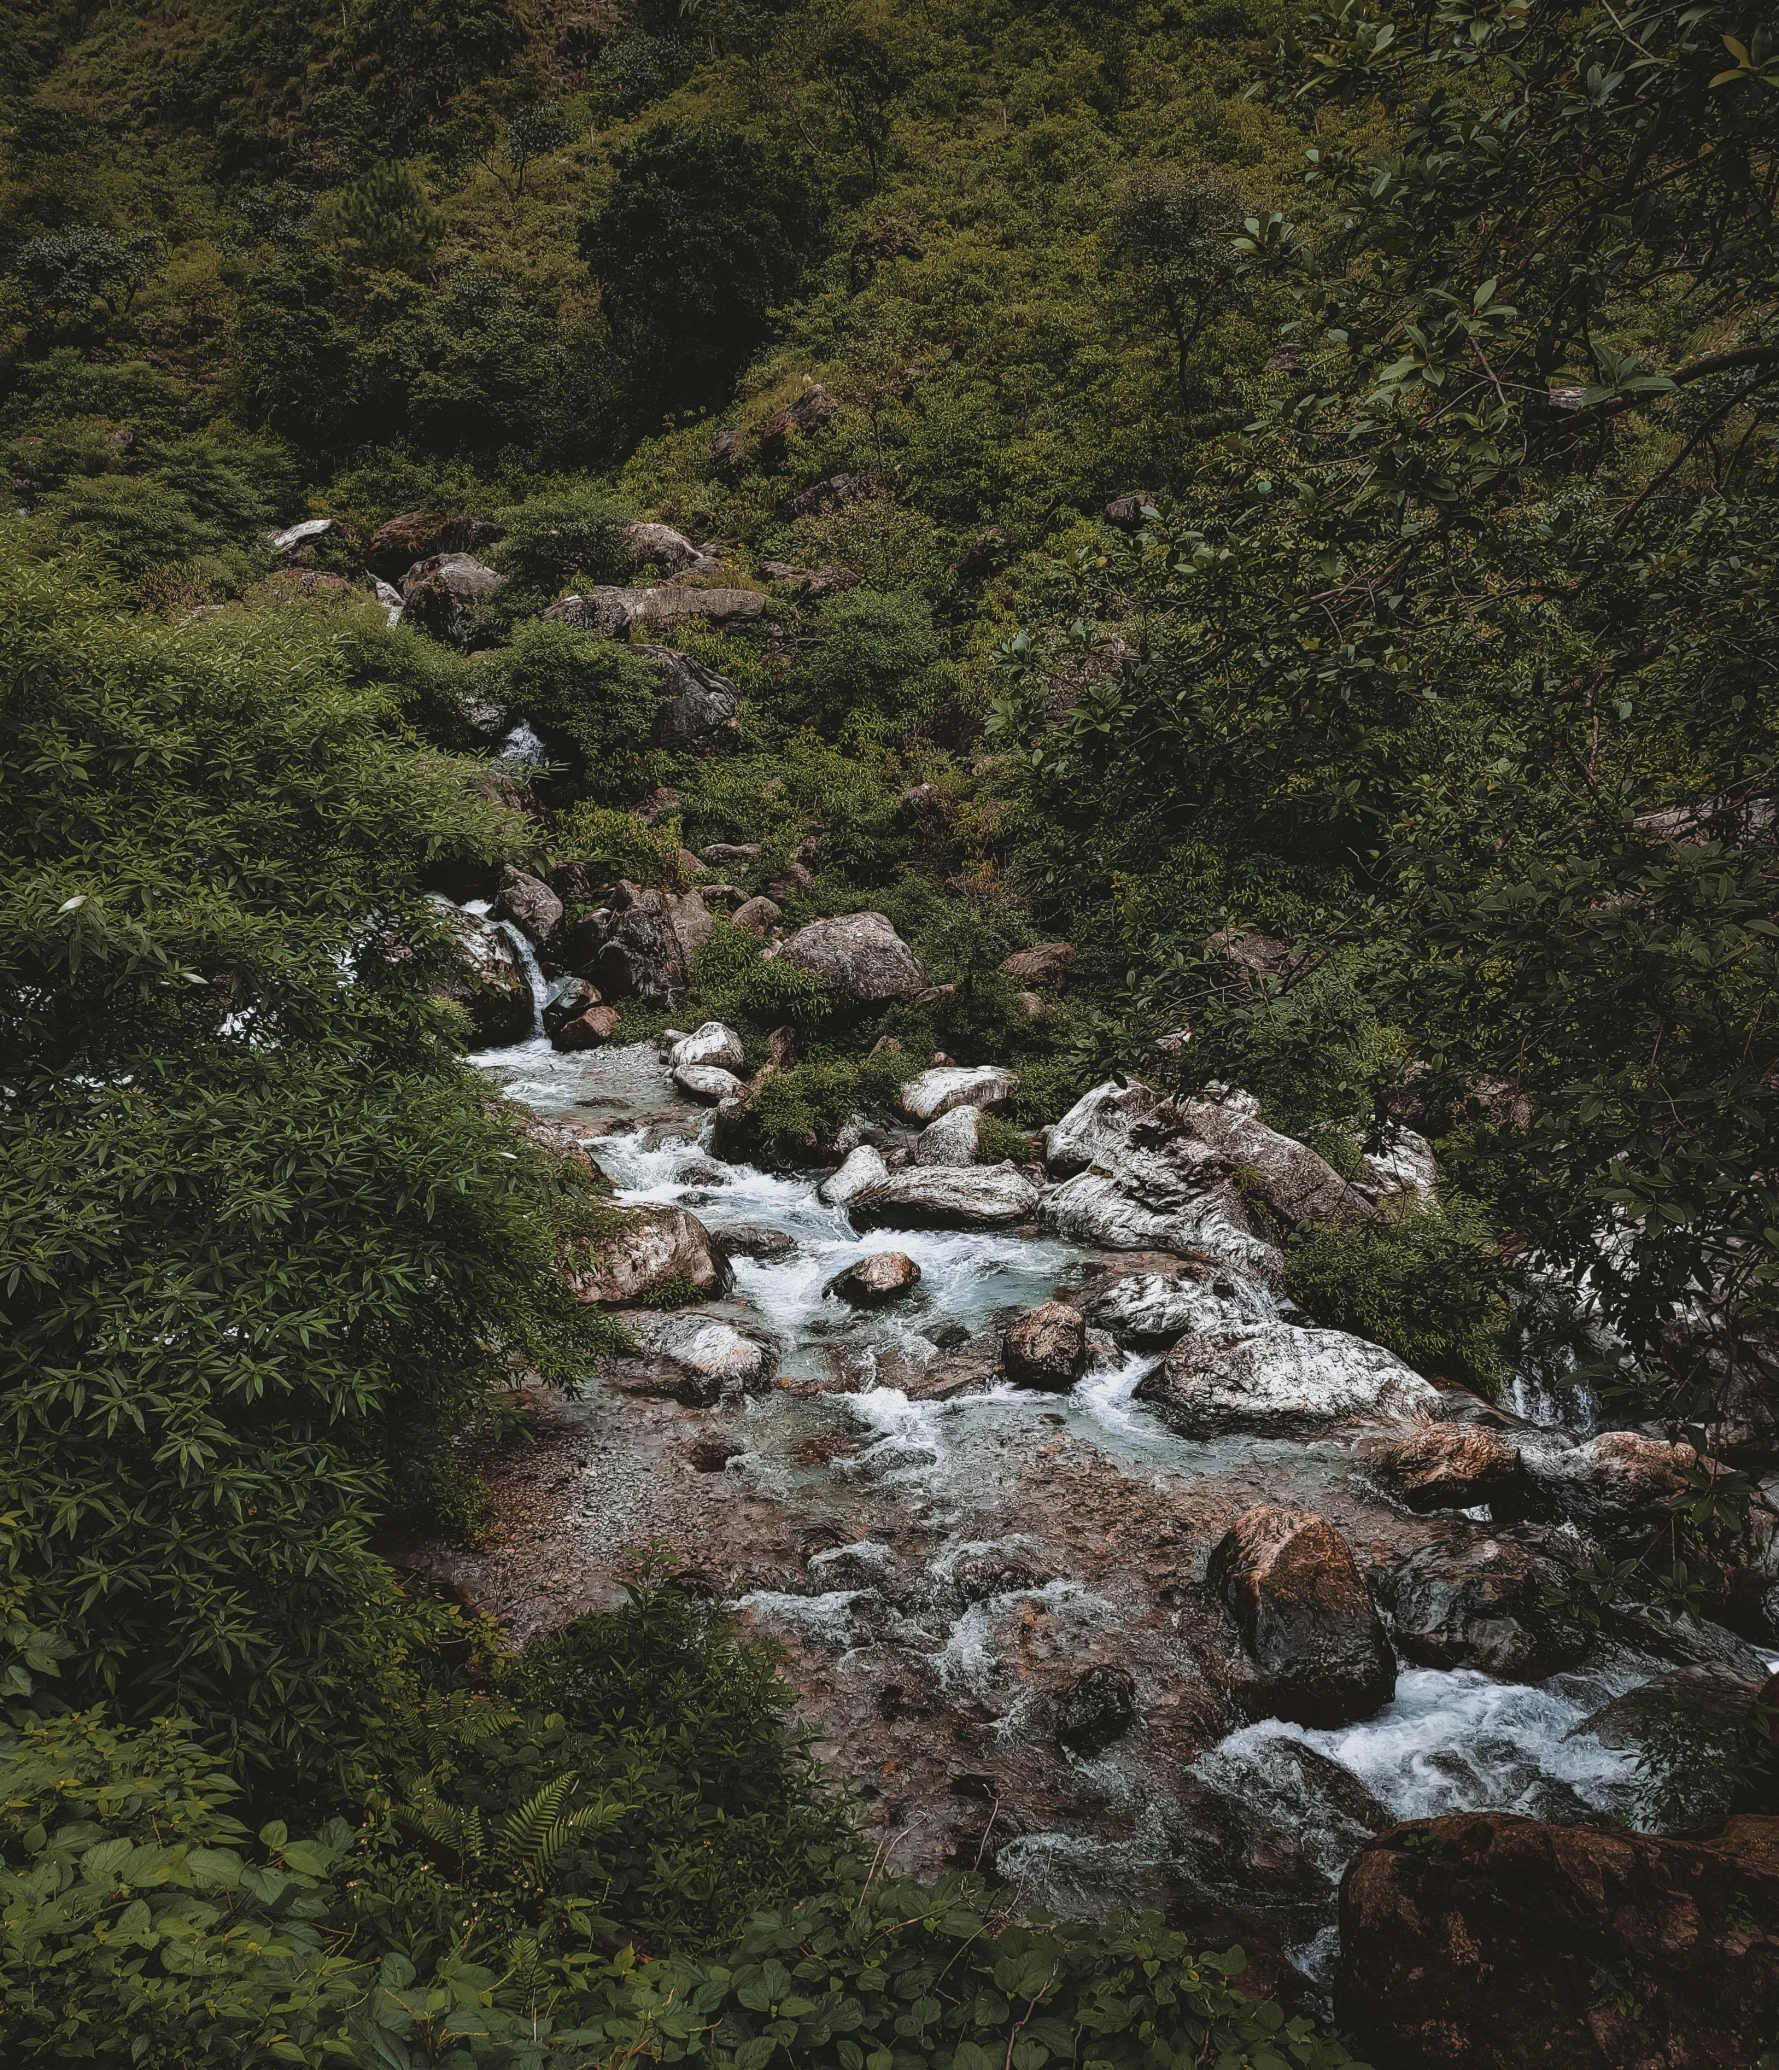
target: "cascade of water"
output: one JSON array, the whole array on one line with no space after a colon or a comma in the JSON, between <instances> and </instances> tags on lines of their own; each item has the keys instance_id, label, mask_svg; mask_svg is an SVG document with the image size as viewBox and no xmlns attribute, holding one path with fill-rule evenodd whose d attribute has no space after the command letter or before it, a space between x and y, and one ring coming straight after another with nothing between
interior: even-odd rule
<instances>
[{"instance_id":1,"label":"cascade of water","mask_svg":"<svg viewBox=\"0 0 1779 2070\"><path fill-rule=\"evenodd\" d=\"M533 1003L533 1037L544 1034L542 1014L550 992L549 983L544 977L531 944L521 930L509 920L497 923L511 945L529 986Z\"/></svg>"}]
</instances>

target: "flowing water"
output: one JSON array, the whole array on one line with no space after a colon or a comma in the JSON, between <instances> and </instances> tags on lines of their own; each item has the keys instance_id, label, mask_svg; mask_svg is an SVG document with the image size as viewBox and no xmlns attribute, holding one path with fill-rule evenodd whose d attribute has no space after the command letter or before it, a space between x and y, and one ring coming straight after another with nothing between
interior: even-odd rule
<instances>
[{"instance_id":1,"label":"flowing water","mask_svg":"<svg viewBox=\"0 0 1779 2070\"><path fill-rule=\"evenodd\" d=\"M881 1687L884 1661L912 1660L965 1725L978 1761L1033 1775L1039 1747L1050 1768L1018 1830L994 1835L999 1799L977 1850L1025 1899L1065 1910L1113 1910L1170 1877L1191 1879L1208 1843L1184 1833L1168 1778L1186 1772L1257 1825L1289 1834L1315 1887L1284 1906L1299 1967L1315 1977L1332 1961L1331 1897L1342 1866L1371 1825L1314 1780L1343 1774L1392 1819L1482 1807L1569 1818L1623 1811L1633 1800L1634 1764L1576 1728L1642 1676L1620 1664L1531 1686L1497 1683L1476 1672L1404 1668L1393 1701L1371 1719L1327 1732L1267 1719L1184 1741L1180 1768L1155 1734L1150 1752L1056 1753L1032 1660L1129 1658L1155 1688L1195 1672L1193 1613L1153 1608L1154 1555L1169 1545L1168 1510L1227 1483L1245 1500L1341 1498L1357 1485L1347 1446L1242 1437L1197 1444L1172 1435L1132 1394L1161 1355L1101 1346L1084 1377L1062 1397L997 1383L954 1399L923 1399L920 1380L954 1341L1076 1285L1098 1255L1050 1237L969 1231L858 1232L815 1193L819 1179L717 1162L698 1145L706 1117L679 1102L653 1049L636 1046L567 1057L536 1039L474 1059L511 1096L547 1113L584 1120L621 1203L683 1203L713 1230L764 1224L793 1240L787 1257L735 1259L735 1294L715 1311L765 1330L780 1347L778 1391L724 1412L736 1446L722 1477L752 1504L844 1520L795 1573L769 1575L731 1597L741 1612L791 1647L805 1695L859 1775L883 1751L856 1719L894 1715ZM823 1291L835 1272L865 1252L903 1250L921 1267L915 1296L889 1310L859 1314ZM1103 1558L1073 1574L1044 1571L1064 1521ZM1252 1314L1277 1313L1264 1287L1238 1289Z\"/></svg>"}]
</instances>

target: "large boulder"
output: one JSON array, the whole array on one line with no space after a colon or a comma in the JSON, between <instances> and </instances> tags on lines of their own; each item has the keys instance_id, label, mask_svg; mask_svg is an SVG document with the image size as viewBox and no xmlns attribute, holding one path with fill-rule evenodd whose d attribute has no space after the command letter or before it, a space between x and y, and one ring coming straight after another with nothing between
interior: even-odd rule
<instances>
[{"instance_id":1,"label":"large boulder","mask_svg":"<svg viewBox=\"0 0 1779 2070\"><path fill-rule=\"evenodd\" d=\"M1313 1149L1266 1126L1259 1118L1259 1101L1248 1093L1230 1092L1219 1097L1181 1101L1177 1110L1183 1129L1241 1173L1243 1186L1286 1224L1365 1219L1372 1211L1369 1203Z\"/></svg>"},{"instance_id":2,"label":"large boulder","mask_svg":"<svg viewBox=\"0 0 1779 2070\"><path fill-rule=\"evenodd\" d=\"M1243 1512L1214 1550L1207 1575L1236 1621L1245 1648L1259 1671L1258 1697L1270 1714L1314 1727L1332 1727L1367 1717L1392 1699L1396 1677L1395 1657L1346 1540L1335 1526L1316 1513L1262 1504Z\"/></svg>"},{"instance_id":3,"label":"large boulder","mask_svg":"<svg viewBox=\"0 0 1779 2070\"><path fill-rule=\"evenodd\" d=\"M1048 942L1017 951L1003 962L1001 968L1023 987L1042 989L1059 989L1065 981L1075 959L1075 948L1067 942Z\"/></svg>"},{"instance_id":4,"label":"large boulder","mask_svg":"<svg viewBox=\"0 0 1779 2070\"><path fill-rule=\"evenodd\" d=\"M503 1047L522 1042L532 1033L535 1011L530 985L511 940L499 926L468 912L436 894L427 903L448 928L455 952L450 975L439 988L439 993L466 1011L477 1041L484 1047Z\"/></svg>"},{"instance_id":5,"label":"large boulder","mask_svg":"<svg viewBox=\"0 0 1779 2070\"><path fill-rule=\"evenodd\" d=\"M693 1066L715 1066L734 1073L740 1073L744 1066L744 1046L739 1035L724 1024L712 1020L704 1023L694 1032L675 1041L669 1049L667 1059L670 1068L676 1069Z\"/></svg>"},{"instance_id":6,"label":"large boulder","mask_svg":"<svg viewBox=\"0 0 1779 2070\"><path fill-rule=\"evenodd\" d=\"M1007 1379L1017 1386L1066 1393L1087 1365L1086 1319L1078 1308L1053 1300L1024 1313L1008 1326L1003 1340L1002 1363Z\"/></svg>"},{"instance_id":7,"label":"large boulder","mask_svg":"<svg viewBox=\"0 0 1779 2070\"><path fill-rule=\"evenodd\" d=\"M634 650L653 661L660 675L659 694L653 731L656 745L673 750L732 749L736 744L740 695L735 685L691 656L659 646L641 644Z\"/></svg>"},{"instance_id":8,"label":"large boulder","mask_svg":"<svg viewBox=\"0 0 1779 2070\"><path fill-rule=\"evenodd\" d=\"M698 548L684 534L662 523L639 521L626 524L625 531L633 564L638 568L653 564L669 576L675 575L703 558Z\"/></svg>"},{"instance_id":9,"label":"large boulder","mask_svg":"<svg viewBox=\"0 0 1779 2070\"><path fill-rule=\"evenodd\" d=\"M981 1109L970 1105L961 1105L953 1108L922 1130L914 1145L914 1160L917 1165L969 1166L978 1162Z\"/></svg>"},{"instance_id":10,"label":"large boulder","mask_svg":"<svg viewBox=\"0 0 1779 2070\"><path fill-rule=\"evenodd\" d=\"M1223 1180L1195 1195L1158 1208L1113 1177L1097 1172L1081 1172L1050 1192L1044 1202L1044 1218L1062 1237L1107 1249L1196 1253L1219 1260L1263 1283L1282 1285L1286 1273L1283 1252L1251 1228L1245 1202L1235 1184Z\"/></svg>"},{"instance_id":11,"label":"large boulder","mask_svg":"<svg viewBox=\"0 0 1779 2070\"><path fill-rule=\"evenodd\" d=\"M1336 2013L1372 2060L1408 2070L1498 2070L1501 2065L1541 2065L1553 2070L1726 2070L1759 2064L1779 2028L1779 1819L1735 1816L1714 1839L1677 1839L1484 1812L1454 1814L1393 1827L1361 1850L1346 1872L1341 1891Z\"/></svg>"},{"instance_id":12,"label":"large boulder","mask_svg":"<svg viewBox=\"0 0 1779 2070\"><path fill-rule=\"evenodd\" d=\"M766 939L783 919L782 908L773 900L764 896L753 896L737 906L731 915L732 923L760 939Z\"/></svg>"},{"instance_id":13,"label":"large boulder","mask_svg":"<svg viewBox=\"0 0 1779 2070\"><path fill-rule=\"evenodd\" d=\"M562 623L611 638L625 638L633 627L646 634L661 634L698 619L708 619L731 627L753 622L763 614L767 600L763 593L745 589L665 585L646 589L600 586L555 602L540 615L545 621Z\"/></svg>"},{"instance_id":14,"label":"large boulder","mask_svg":"<svg viewBox=\"0 0 1779 2070\"><path fill-rule=\"evenodd\" d=\"M1437 1389L1383 1348L1342 1332L1269 1322L1183 1337L1160 1369L1139 1384L1134 1398L1149 1404L1175 1434L1199 1440L1239 1433L1285 1438L1318 1436L1347 1421L1406 1422L1436 1417L1443 1402Z\"/></svg>"},{"instance_id":15,"label":"large boulder","mask_svg":"<svg viewBox=\"0 0 1779 2070\"><path fill-rule=\"evenodd\" d=\"M639 1362L626 1361L620 1369L620 1383L630 1392L662 1392L692 1407L709 1407L728 1394L757 1394L768 1388L777 1369L777 1348L767 1337L719 1318L685 1313L637 1311L623 1318L642 1356Z\"/></svg>"},{"instance_id":16,"label":"large boulder","mask_svg":"<svg viewBox=\"0 0 1779 2070\"><path fill-rule=\"evenodd\" d=\"M422 560L408 570L400 584L403 601L400 621L442 640L457 642L468 636L478 606L505 584L506 578L466 553L445 553Z\"/></svg>"},{"instance_id":17,"label":"large boulder","mask_svg":"<svg viewBox=\"0 0 1779 2070\"><path fill-rule=\"evenodd\" d=\"M715 1106L724 1101L741 1099L746 1093L745 1083L732 1072L720 1066L693 1064L676 1067L672 1073L673 1084L685 1095L703 1104Z\"/></svg>"},{"instance_id":18,"label":"large boulder","mask_svg":"<svg viewBox=\"0 0 1779 2070\"><path fill-rule=\"evenodd\" d=\"M499 891L491 911L493 920L510 920L540 950L551 941L564 916L564 903L545 881L509 864L502 869Z\"/></svg>"},{"instance_id":19,"label":"large boulder","mask_svg":"<svg viewBox=\"0 0 1779 2070\"><path fill-rule=\"evenodd\" d=\"M625 879L613 891L607 905L583 917L564 938L563 952L574 956L578 973L592 980L607 998L636 995L656 1005L674 1005L685 995L697 951L714 930L713 918L696 892L677 893L639 887Z\"/></svg>"},{"instance_id":20,"label":"large boulder","mask_svg":"<svg viewBox=\"0 0 1779 2070\"><path fill-rule=\"evenodd\" d=\"M947 1066L926 1070L902 1085L898 1099L905 1118L924 1127L963 1105L989 1112L1003 1105L1015 1086L1014 1073L997 1066Z\"/></svg>"},{"instance_id":21,"label":"large boulder","mask_svg":"<svg viewBox=\"0 0 1779 2070\"><path fill-rule=\"evenodd\" d=\"M1587 1632L1553 1608L1551 1600L1574 1580L1575 1556L1570 1542L1531 1526L1489 1533L1460 1525L1450 1537L1417 1548L1380 1575L1377 1592L1399 1651L1418 1666L1439 1669L1470 1669L1510 1682L1538 1681L1578 1662L1586 1650Z\"/></svg>"},{"instance_id":22,"label":"large boulder","mask_svg":"<svg viewBox=\"0 0 1779 2070\"><path fill-rule=\"evenodd\" d=\"M838 1169L817 1187L817 1197L824 1205L849 1209L855 1201L889 1179L889 1170L883 1156L873 1145L861 1144L851 1150Z\"/></svg>"},{"instance_id":23,"label":"large boulder","mask_svg":"<svg viewBox=\"0 0 1779 2070\"><path fill-rule=\"evenodd\" d=\"M565 1020L548 1033L552 1047L561 1052L580 1052L602 1047L610 1041L620 1024L621 1017L616 1008L596 1004Z\"/></svg>"},{"instance_id":24,"label":"large boulder","mask_svg":"<svg viewBox=\"0 0 1779 2070\"><path fill-rule=\"evenodd\" d=\"M698 1299L716 1299L729 1290L732 1277L728 1263L704 1224L686 1208L663 1205L629 1209L618 1232L605 1238L571 1240L564 1262L564 1278L578 1301L605 1306L625 1306L671 1285L684 1284Z\"/></svg>"},{"instance_id":25,"label":"large boulder","mask_svg":"<svg viewBox=\"0 0 1779 2070\"><path fill-rule=\"evenodd\" d=\"M1409 1509L1422 1513L1443 1509L1469 1509L1487 1505L1521 1506L1528 1483L1519 1448L1504 1434L1482 1423L1431 1422L1374 1452L1372 1466L1391 1493Z\"/></svg>"},{"instance_id":26,"label":"large boulder","mask_svg":"<svg viewBox=\"0 0 1779 2070\"><path fill-rule=\"evenodd\" d=\"M1178 1269L1166 1272L1142 1271L1120 1274L1093 1296L1087 1314L1092 1325L1133 1346L1170 1346L1188 1332L1223 1331L1256 1325L1277 1319L1277 1304L1263 1287L1252 1281L1181 1260Z\"/></svg>"},{"instance_id":27,"label":"large boulder","mask_svg":"<svg viewBox=\"0 0 1779 2070\"><path fill-rule=\"evenodd\" d=\"M1712 1661L1671 1669L1608 1703L1589 1716L1570 1736L1585 1734L1605 1746L1641 1757L1650 1751L1665 1750L1669 1758L1658 1765L1665 1772L1652 1819L1645 1808L1641 1823L1671 1831L1698 1828L1725 1816L1746 1779L1745 1765L1758 1704L1770 1706L1773 1677L1747 1673L1732 1663ZM1676 1764L1671 1756L1682 1749L1687 1757Z\"/></svg>"},{"instance_id":28,"label":"large boulder","mask_svg":"<svg viewBox=\"0 0 1779 2070\"><path fill-rule=\"evenodd\" d=\"M838 918L817 921L798 930L769 954L816 974L823 982L836 1006L865 1007L910 997L927 988L932 980L884 914L863 911Z\"/></svg>"},{"instance_id":29,"label":"large boulder","mask_svg":"<svg viewBox=\"0 0 1779 2070\"><path fill-rule=\"evenodd\" d=\"M985 1168L915 1167L892 1173L854 1198L848 1205L849 1215L858 1227L933 1228L963 1229L1000 1227L1025 1221L1036 1212L1040 1198L1038 1189L1010 1163Z\"/></svg>"}]
</instances>

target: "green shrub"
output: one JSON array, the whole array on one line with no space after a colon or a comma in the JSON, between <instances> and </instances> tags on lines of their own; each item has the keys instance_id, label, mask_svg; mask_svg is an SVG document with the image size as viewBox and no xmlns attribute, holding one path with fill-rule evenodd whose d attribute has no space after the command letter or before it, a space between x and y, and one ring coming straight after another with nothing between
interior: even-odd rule
<instances>
[{"instance_id":1,"label":"green shrub","mask_svg":"<svg viewBox=\"0 0 1779 2070\"><path fill-rule=\"evenodd\" d=\"M1509 1317L1499 1255L1481 1210L1457 1196L1423 1208L1403 1199L1374 1220L1300 1225L1288 1242L1290 1293L1318 1322L1380 1343L1417 1368L1489 1388L1505 1377L1501 1346Z\"/></svg>"},{"instance_id":2,"label":"green shrub","mask_svg":"<svg viewBox=\"0 0 1779 2070\"><path fill-rule=\"evenodd\" d=\"M658 672L647 658L630 652L624 645L558 624L532 621L522 625L500 659L511 715L528 720L554 759L566 763L569 782L581 796L601 805L637 795L660 690Z\"/></svg>"},{"instance_id":3,"label":"green shrub","mask_svg":"<svg viewBox=\"0 0 1779 2070\"><path fill-rule=\"evenodd\" d=\"M40 509L67 543L88 549L126 580L137 579L153 569L188 559L227 542L227 533L200 517L191 500L178 489L153 479L117 474L78 477L43 497Z\"/></svg>"},{"instance_id":4,"label":"green shrub","mask_svg":"<svg viewBox=\"0 0 1779 2070\"><path fill-rule=\"evenodd\" d=\"M986 1164L1010 1161L1020 1164L1030 1163L1034 1158L1036 1146L1031 1135L1014 1123L995 1115L985 1113L980 1116L978 1131L978 1160Z\"/></svg>"},{"instance_id":5,"label":"green shrub","mask_svg":"<svg viewBox=\"0 0 1779 2070\"><path fill-rule=\"evenodd\" d=\"M862 587L829 598L818 614L820 643L801 669L800 684L825 722L830 726L849 721L867 738L874 732L903 726L933 701L931 670L940 653L929 604L913 592L885 593Z\"/></svg>"},{"instance_id":6,"label":"green shrub","mask_svg":"<svg viewBox=\"0 0 1779 2070\"><path fill-rule=\"evenodd\" d=\"M551 833L551 853L556 860L585 862L615 878L626 878L641 885L676 890L684 889L689 880L681 856L677 820L651 828L639 815L587 802L578 804L561 815Z\"/></svg>"},{"instance_id":7,"label":"green shrub","mask_svg":"<svg viewBox=\"0 0 1779 2070\"><path fill-rule=\"evenodd\" d=\"M577 576L597 584L627 581L633 560L624 528L629 515L606 490L582 482L540 492L497 513L506 535L487 555L528 596L551 600Z\"/></svg>"}]
</instances>

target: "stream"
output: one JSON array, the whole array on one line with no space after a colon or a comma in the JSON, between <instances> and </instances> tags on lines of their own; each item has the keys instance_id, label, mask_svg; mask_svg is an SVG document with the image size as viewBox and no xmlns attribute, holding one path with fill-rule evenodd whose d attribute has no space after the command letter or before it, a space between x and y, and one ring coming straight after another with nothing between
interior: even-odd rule
<instances>
[{"instance_id":1,"label":"stream","mask_svg":"<svg viewBox=\"0 0 1779 2070\"><path fill-rule=\"evenodd\" d=\"M716 1162L698 1146L707 1114L679 1098L651 1045L563 1056L539 1038L472 1059L506 1096L581 1126L623 1204L678 1203L713 1230L763 1224L792 1240L788 1256L734 1259L734 1293L704 1311L766 1331L780 1349L772 1391L705 1410L639 1398L603 1381L564 1414L571 1459L532 1581L536 1629L612 1594L626 1547L661 1538L748 1627L777 1643L820 1753L851 1779L898 1870L989 1867L1026 1902L1074 1914L1157 1906L1177 1924L1282 1950L1314 1990L1333 1964L1333 1898L1343 1863L1380 1822L1483 1807L1569 1819L1628 1811L1635 1799L1635 1763L1577 1729L1591 1713L1665 1665L1610 1650L1536 1687L1403 1664L1393 1701L1365 1721L1326 1731L1241 1714L1227 1619L1207 1605L1206 1550L1235 1514L1258 1500L1313 1507L1340 1525L1359 1554L1448 1528L1389 1508L1355 1462L1350 1442L1229 1437L1201 1444L1174 1436L1132 1393L1163 1354L1100 1343L1085 1376L1064 1396L993 1383L945 1400L922 1394L947 1354L1037 1302L1077 1294L1108 1256L1047 1236L943 1230L859 1233L815 1194L820 1179ZM1069 1744L1057 1723L1068 1687L1092 1668L1123 1674L1135 1688L1135 1721L1104 1745ZM914 1295L886 1310L854 1311L822 1290L861 1253L904 1250L922 1272ZM1219 1280L1217 1298L1235 1320L1277 1316L1279 1300L1258 1283Z\"/></svg>"}]
</instances>

